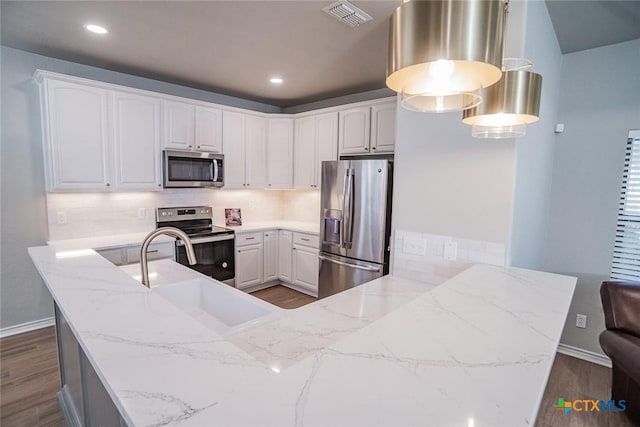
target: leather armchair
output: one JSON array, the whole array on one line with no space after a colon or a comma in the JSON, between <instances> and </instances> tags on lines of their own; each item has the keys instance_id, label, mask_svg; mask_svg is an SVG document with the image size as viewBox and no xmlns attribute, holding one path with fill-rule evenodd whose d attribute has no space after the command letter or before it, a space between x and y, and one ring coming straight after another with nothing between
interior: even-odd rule
<instances>
[{"instance_id":1,"label":"leather armchair","mask_svg":"<svg viewBox=\"0 0 640 427\"><path fill-rule=\"evenodd\" d=\"M636 424L640 425L640 282L624 281L608 281L601 284L600 293L604 311L606 330L601 333L599 339L602 348L612 361L612 400L626 400L626 413Z\"/></svg>"}]
</instances>

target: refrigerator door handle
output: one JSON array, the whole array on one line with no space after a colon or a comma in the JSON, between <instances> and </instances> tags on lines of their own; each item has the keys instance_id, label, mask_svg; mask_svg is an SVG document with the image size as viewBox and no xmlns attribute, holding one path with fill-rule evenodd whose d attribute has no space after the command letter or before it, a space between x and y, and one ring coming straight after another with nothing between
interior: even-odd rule
<instances>
[{"instance_id":1,"label":"refrigerator door handle","mask_svg":"<svg viewBox=\"0 0 640 427\"><path fill-rule=\"evenodd\" d=\"M343 188L341 204L341 210L342 216L340 222L340 247L345 248L345 242L344 238L345 234L346 218L346 196L348 180L350 170L347 168L345 171L343 182Z\"/></svg>"},{"instance_id":2,"label":"refrigerator door handle","mask_svg":"<svg viewBox=\"0 0 640 427\"><path fill-rule=\"evenodd\" d=\"M340 261L320 255L319 254L319 259L329 262L344 266L345 266L356 269L373 272L380 272L380 268L375 267L358 265Z\"/></svg>"},{"instance_id":3,"label":"refrigerator door handle","mask_svg":"<svg viewBox=\"0 0 640 427\"><path fill-rule=\"evenodd\" d=\"M345 200L348 201L348 206L345 206L344 214L346 217L344 221L345 223L345 234L343 238L344 242L344 247L348 249L352 248L353 224L353 208L354 200L353 202L354 192L354 169L347 169L347 181L346 190L344 196Z\"/></svg>"}]
</instances>

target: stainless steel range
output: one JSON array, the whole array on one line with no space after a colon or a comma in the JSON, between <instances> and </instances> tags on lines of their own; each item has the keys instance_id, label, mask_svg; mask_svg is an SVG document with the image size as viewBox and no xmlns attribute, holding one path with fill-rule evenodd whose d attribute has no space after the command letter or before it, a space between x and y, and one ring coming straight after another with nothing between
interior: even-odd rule
<instances>
[{"instance_id":1,"label":"stainless steel range","mask_svg":"<svg viewBox=\"0 0 640 427\"><path fill-rule=\"evenodd\" d=\"M197 260L196 265L189 265L183 241L177 240L175 248L176 261L197 271L229 285L235 286L234 230L213 226L213 209L209 206L158 208L156 212L156 227L175 227L187 233L193 245Z\"/></svg>"}]
</instances>

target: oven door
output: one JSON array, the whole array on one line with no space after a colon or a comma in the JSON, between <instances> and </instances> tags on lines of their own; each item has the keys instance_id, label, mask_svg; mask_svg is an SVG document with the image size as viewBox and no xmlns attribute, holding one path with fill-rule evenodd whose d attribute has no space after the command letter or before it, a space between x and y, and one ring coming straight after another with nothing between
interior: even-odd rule
<instances>
[{"instance_id":1,"label":"oven door","mask_svg":"<svg viewBox=\"0 0 640 427\"><path fill-rule=\"evenodd\" d=\"M184 244L181 240L176 241L176 261L205 275L235 287L235 265L234 234L221 234L191 239L197 261L195 265L189 265Z\"/></svg>"}]
</instances>

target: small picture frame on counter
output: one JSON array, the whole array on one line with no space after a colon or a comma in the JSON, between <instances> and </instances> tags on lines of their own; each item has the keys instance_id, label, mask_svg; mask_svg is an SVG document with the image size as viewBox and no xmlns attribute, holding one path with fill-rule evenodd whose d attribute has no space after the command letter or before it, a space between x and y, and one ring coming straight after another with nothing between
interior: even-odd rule
<instances>
[{"instance_id":1,"label":"small picture frame on counter","mask_svg":"<svg viewBox=\"0 0 640 427\"><path fill-rule=\"evenodd\" d=\"M242 226L241 210L240 208L225 208L225 220L226 226Z\"/></svg>"}]
</instances>

